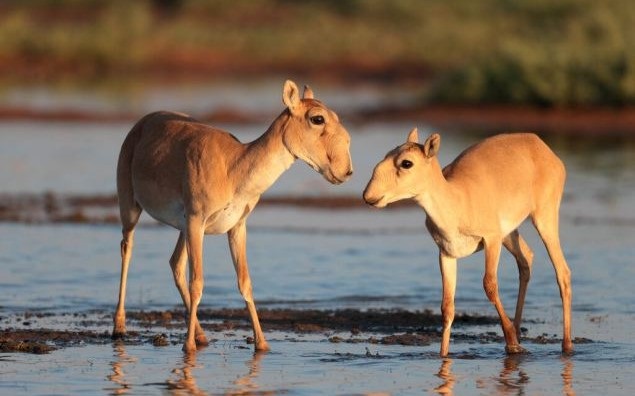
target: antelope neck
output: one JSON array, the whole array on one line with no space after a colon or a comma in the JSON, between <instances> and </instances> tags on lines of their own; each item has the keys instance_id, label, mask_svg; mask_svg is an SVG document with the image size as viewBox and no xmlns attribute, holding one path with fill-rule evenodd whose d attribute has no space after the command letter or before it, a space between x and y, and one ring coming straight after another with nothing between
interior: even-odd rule
<instances>
[{"instance_id":1,"label":"antelope neck","mask_svg":"<svg viewBox=\"0 0 635 396\"><path fill-rule=\"evenodd\" d=\"M464 205L463 198L460 190L445 178L437 159L435 158L432 163L433 169L430 176L430 180L426 181L428 188L415 197L415 201L423 208L427 215L437 227L446 231L450 231L458 227L457 220L457 213Z\"/></svg>"},{"instance_id":2,"label":"antelope neck","mask_svg":"<svg viewBox=\"0 0 635 396\"><path fill-rule=\"evenodd\" d=\"M283 136L285 131L288 126L289 116L286 111L274 120L265 133L255 140L246 144L244 153L238 160L233 170L241 176L236 182L237 190L253 194L261 195L292 165L295 160L295 156L288 150L283 141Z\"/></svg>"}]
</instances>

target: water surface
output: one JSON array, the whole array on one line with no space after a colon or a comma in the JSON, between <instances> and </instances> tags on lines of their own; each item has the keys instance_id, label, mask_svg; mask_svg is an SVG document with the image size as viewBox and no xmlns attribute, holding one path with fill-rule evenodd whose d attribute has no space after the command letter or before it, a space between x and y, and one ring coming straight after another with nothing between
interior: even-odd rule
<instances>
[{"instance_id":1,"label":"water surface","mask_svg":"<svg viewBox=\"0 0 635 396\"><path fill-rule=\"evenodd\" d=\"M274 352L255 356L244 346L244 332L210 335L220 340L197 355L195 362L184 358L178 345L160 348L149 345L83 345L56 351L48 355L0 354L0 393L67 394L245 393L338 394L387 393L528 394L629 394L635 385L632 376L635 348L632 330L635 326L634 263L635 146L628 142L611 143L573 139L547 139L568 166L568 182L561 214L561 239L573 276L573 335L594 341L576 345L576 355L566 359L559 354L559 344L527 345L530 355L506 358L501 344L472 344L455 340L451 345L451 359L438 359L438 344L421 347L330 343L327 334L302 335L266 332ZM424 227L424 212L415 208L382 211L366 208L347 211L260 207L249 218L248 253L256 300L260 308L394 308L439 311L441 292L436 249ZM3 328L29 326L14 319L23 312L72 313L113 312L119 277L119 226L110 225L41 225L1 223L0 228L0 322ZM130 125L119 123L7 122L0 123L0 192L114 193L114 168L119 146ZM360 194L376 162L404 139L413 122L350 126L356 172L351 182L334 188L304 164L297 163L267 194L292 195ZM138 231L129 279L128 310L172 309L180 303L167 262L177 237L176 230L156 225L147 219ZM534 230L527 224L521 230L536 253L525 309L527 336L561 334L561 305L553 270ZM204 252L205 290L202 307L242 307L225 236L206 237ZM457 311L495 315L482 290L483 257L481 253L460 261L456 303ZM513 312L517 287L517 271L511 255L504 253L499 271L501 297L509 313ZM445 164L478 137L442 130L441 162ZM223 125L244 141L253 140L266 127ZM473 330L501 333L498 325ZM432 130L424 125L419 125L422 137Z\"/></svg>"}]
</instances>

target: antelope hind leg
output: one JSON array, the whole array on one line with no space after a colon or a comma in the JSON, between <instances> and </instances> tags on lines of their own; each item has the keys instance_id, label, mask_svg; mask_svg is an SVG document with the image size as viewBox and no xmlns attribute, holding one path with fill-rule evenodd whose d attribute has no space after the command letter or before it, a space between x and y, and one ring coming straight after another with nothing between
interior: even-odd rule
<instances>
[{"instance_id":1,"label":"antelope hind leg","mask_svg":"<svg viewBox=\"0 0 635 396\"><path fill-rule=\"evenodd\" d=\"M270 348L266 340L261 327L253 297L252 284L250 277L247 261L246 252L246 225L244 219L228 232L228 238L230 249L236 272L239 290L245 301L249 313L254 335L254 342L256 351L268 351Z\"/></svg>"},{"instance_id":2,"label":"antelope hind leg","mask_svg":"<svg viewBox=\"0 0 635 396\"><path fill-rule=\"evenodd\" d=\"M518 230L515 230L503 239L503 244L508 251L513 255L517 263L519 274L519 284L515 316L513 321L518 339L520 339L520 331L522 320L522 315L528 283L530 279L533 259L533 252L519 233Z\"/></svg>"},{"instance_id":3,"label":"antelope hind leg","mask_svg":"<svg viewBox=\"0 0 635 396\"><path fill-rule=\"evenodd\" d=\"M178 239L173 253L170 259L170 265L176 286L181 296L186 312L186 324L187 326L190 310L190 295L187 285L185 272L187 265L187 251L185 243L185 236L183 232L181 232ZM207 346L209 343L205 334L197 318L195 325L195 341L197 346Z\"/></svg>"},{"instance_id":4,"label":"antelope hind leg","mask_svg":"<svg viewBox=\"0 0 635 396\"><path fill-rule=\"evenodd\" d=\"M505 350L509 354L527 352L524 348L520 346L514 325L509 319L505 312L499 296L497 277L497 268L499 263L502 241L485 241L485 274L483 280L483 287L488 298L495 307L500 318L506 344Z\"/></svg>"}]
</instances>

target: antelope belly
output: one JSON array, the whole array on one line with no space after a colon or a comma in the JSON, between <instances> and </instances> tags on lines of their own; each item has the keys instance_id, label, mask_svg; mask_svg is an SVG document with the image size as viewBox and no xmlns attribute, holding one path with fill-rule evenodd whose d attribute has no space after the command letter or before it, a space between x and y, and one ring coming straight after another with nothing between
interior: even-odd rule
<instances>
[{"instance_id":1,"label":"antelope belly","mask_svg":"<svg viewBox=\"0 0 635 396\"><path fill-rule=\"evenodd\" d=\"M231 229L245 216L249 214L251 210L247 204L230 204L211 215L206 222L205 233L208 234L220 234L225 233Z\"/></svg>"}]
</instances>

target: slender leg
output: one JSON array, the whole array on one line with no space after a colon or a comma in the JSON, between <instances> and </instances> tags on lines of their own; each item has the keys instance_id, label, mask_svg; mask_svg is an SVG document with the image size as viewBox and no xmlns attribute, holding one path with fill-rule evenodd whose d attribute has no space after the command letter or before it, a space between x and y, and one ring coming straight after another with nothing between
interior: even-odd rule
<instances>
[{"instance_id":1,"label":"slender leg","mask_svg":"<svg viewBox=\"0 0 635 396\"><path fill-rule=\"evenodd\" d=\"M440 353L441 357L446 357L449 352L449 347L451 328L454 319L455 311L454 299L455 295L457 275L457 260L440 253L439 256L440 269L442 278L443 290L443 295L441 309L443 320L443 326L442 339Z\"/></svg>"},{"instance_id":2,"label":"slender leg","mask_svg":"<svg viewBox=\"0 0 635 396\"><path fill-rule=\"evenodd\" d=\"M520 330L522 319L522 315L528 283L530 279L533 259L533 252L519 233L518 230L515 230L503 240L503 244L507 249L515 257L519 272L519 287L514 321L514 325L518 339L520 339Z\"/></svg>"},{"instance_id":3,"label":"slender leg","mask_svg":"<svg viewBox=\"0 0 635 396\"><path fill-rule=\"evenodd\" d=\"M116 311L114 317L114 325L112 335L113 339L121 338L126 334L125 319L125 302L127 283L127 278L134 242L134 229L137 223L141 213L141 208L134 202L120 206L121 220L123 225L122 230L123 237L120 244L121 252L121 263L120 286Z\"/></svg>"},{"instance_id":4,"label":"slender leg","mask_svg":"<svg viewBox=\"0 0 635 396\"><path fill-rule=\"evenodd\" d=\"M519 344L515 328L513 324L507 316L499 297L497 278L497 269L499 261L502 241L485 241L485 274L483 280L483 284L486 295L495 307L499 315L506 343L506 353L521 353L525 351Z\"/></svg>"},{"instance_id":5,"label":"slender leg","mask_svg":"<svg viewBox=\"0 0 635 396\"><path fill-rule=\"evenodd\" d=\"M190 265L190 282L189 287L190 305L188 319L188 326L187 337L183 349L186 353L196 352L196 343L195 338L198 321L197 316L197 311L202 295L204 279L203 278L202 254L204 231L202 221L194 215L190 215L187 220L187 231L185 239Z\"/></svg>"},{"instance_id":6,"label":"slender leg","mask_svg":"<svg viewBox=\"0 0 635 396\"><path fill-rule=\"evenodd\" d=\"M187 252L185 244L185 236L183 232L181 232L173 253L170 259L170 264L176 286L180 294L187 313L187 317L189 317L190 307L190 295L187 287L186 276L185 272L187 263ZM204 332L200 325L199 321L197 319L195 326L196 326L195 341L198 346L203 346L208 345L208 342ZM185 323L189 323L187 318Z\"/></svg>"},{"instance_id":7,"label":"slender leg","mask_svg":"<svg viewBox=\"0 0 635 396\"><path fill-rule=\"evenodd\" d=\"M243 218L235 227L228 232L228 239L231 253L235 269L237 274L238 288L246 303L252 324L254 334L255 348L258 351L265 351L270 349L266 341L259 322L255 304L253 299L252 284L249 273L246 252L246 225Z\"/></svg>"},{"instance_id":8,"label":"slender leg","mask_svg":"<svg viewBox=\"0 0 635 396\"><path fill-rule=\"evenodd\" d=\"M557 206L554 210L550 210L534 216L534 223L543 241L552 262L555 271L563 306L563 333L562 352L568 354L573 352L573 346L571 336L571 301L572 297L571 282L571 272L562 251L559 237L558 212Z\"/></svg>"},{"instance_id":9,"label":"slender leg","mask_svg":"<svg viewBox=\"0 0 635 396\"><path fill-rule=\"evenodd\" d=\"M125 319L125 302L127 283L127 277L134 241L134 229L123 232L123 238L121 242L121 265L120 284L118 302L114 318L114 326L112 336L113 339L121 338L126 334Z\"/></svg>"}]
</instances>

